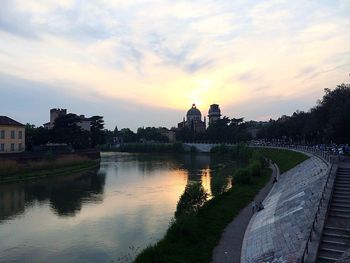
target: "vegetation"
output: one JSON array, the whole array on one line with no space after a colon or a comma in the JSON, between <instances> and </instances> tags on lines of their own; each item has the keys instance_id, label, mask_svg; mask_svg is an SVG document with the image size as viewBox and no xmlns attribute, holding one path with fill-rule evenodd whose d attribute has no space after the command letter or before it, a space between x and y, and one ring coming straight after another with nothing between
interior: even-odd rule
<instances>
[{"instance_id":1,"label":"vegetation","mask_svg":"<svg viewBox=\"0 0 350 263\"><path fill-rule=\"evenodd\" d=\"M58 117L55 121L53 129L46 129L42 127L37 128L33 125L29 124L26 125L26 149L30 151L34 150L35 146L44 145L48 143L62 143L67 144L71 146L75 149L84 149L94 147L97 145L105 143L104 124L103 117L99 116L94 116L90 118L91 120L90 131L83 130L78 124L80 121L80 117L74 114L67 114Z\"/></svg>"},{"instance_id":2,"label":"vegetation","mask_svg":"<svg viewBox=\"0 0 350 263\"><path fill-rule=\"evenodd\" d=\"M15 161L11 160L2 160L0 163L0 183L10 182L14 181L23 180L35 179L45 177L62 175L73 174L84 171L92 169L99 165L99 161L89 159L85 157L77 156L66 156L54 160L48 159L40 161L33 161L25 163L19 163Z\"/></svg>"},{"instance_id":3,"label":"vegetation","mask_svg":"<svg viewBox=\"0 0 350 263\"><path fill-rule=\"evenodd\" d=\"M212 154L223 155L229 155L232 159L237 160L243 162L248 162L253 155L253 150L242 143L232 146L228 146L223 144L212 148L211 151Z\"/></svg>"},{"instance_id":4,"label":"vegetation","mask_svg":"<svg viewBox=\"0 0 350 263\"><path fill-rule=\"evenodd\" d=\"M121 145L118 149L118 151L127 152L150 153L165 153L163 152L170 153L179 153L184 151L184 150L181 143L180 142L178 143L125 143Z\"/></svg>"},{"instance_id":5,"label":"vegetation","mask_svg":"<svg viewBox=\"0 0 350 263\"><path fill-rule=\"evenodd\" d=\"M283 116L276 120L271 120L265 125L263 125L258 133L258 138L273 139L278 139L282 140L308 144L331 143L345 144L350 142L350 85L342 84L333 90L325 89L325 93L322 99L318 101L317 105L309 110L309 112L299 111L294 112L292 116Z\"/></svg>"},{"instance_id":6,"label":"vegetation","mask_svg":"<svg viewBox=\"0 0 350 263\"><path fill-rule=\"evenodd\" d=\"M255 151L259 154L261 154L267 158L272 160L279 167L280 173L283 173L289 170L305 160L309 158L309 157L301 153L282 149L262 148L260 149L256 149Z\"/></svg>"},{"instance_id":7,"label":"vegetation","mask_svg":"<svg viewBox=\"0 0 350 263\"><path fill-rule=\"evenodd\" d=\"M180 199L177 205L176 211L175 214L175 218L185 215L196 213L199 209L204 204L208 197L208 195L202 186L199 182L194 182L196 183L191 183L186 186L185 190Z\"/></svg>"},{"instance_id":8,"label":"vegetation","mask_svg":"<svg viewBox=\"0 0 350 263\"><path fill-rule=\"evenodd\" d=\"M251 139L251 135L248 131L248 124L242 120L244 118L233 118L231 119L226 116L218 120L209 126L205 132L201 133L196 133L189 128L186 127L176 131L176 139L183 141L207 141L220 143L221 142L230 143L234 143L247 141Z\"/></svg>"},{"instance_id":9,"label":"vegetation","mask_svg":"<svg viewBox=\"0 0 350 263\"><path fill-rule=\"evenodd\" d=\"M251 154L246 156L252 161L244 170L237 170L234 176L234 186L229 190L219 195L208 201L202 206L198 206L189 196L189 192L193 194L195 200L202 200L205 193L197 186L189 186L185 191L186 197L181 197L178 205L176 218L169 228L164 238L155 245L148 248L139 254L135 261L136 263L143 262L211 262L213 249L217 244L223 230L227 225L239 212L244 207L249 203L263 186L268 182L271 175L271 170L266 167L266 161L261 162L262 154L270 155L278 165L282 165L282 170L290 169L307 158L302 154L291 151L281 151L273 149L263 150L250 150L241 145L233 150L237 156L245 156L244 152L251 152ZM258 176L251 176L255 173L256 165L262 165ZM223 150L223 145L216 150ZM231 154L226 148L227 154ZM191 211L185 213L179 211ZM189 204L196 204L192 206Z\"/></svg>"}]
</instances>

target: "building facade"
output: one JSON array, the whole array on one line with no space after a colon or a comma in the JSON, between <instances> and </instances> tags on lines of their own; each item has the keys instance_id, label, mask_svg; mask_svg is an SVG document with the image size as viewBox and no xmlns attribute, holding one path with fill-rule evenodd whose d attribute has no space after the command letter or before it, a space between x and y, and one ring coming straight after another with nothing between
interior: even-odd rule
<instances>
[{"instance_id":1,"label":"building facade","mask_svg":"<svg viewBox=\"0 0 350 263\"><path fill-rule=\"evenodd\" d=\"M209 125L213 124L213 123L221 118L221 111L218 104L211 104L208 113L209 121Z\"/></svg>"},{"instance_id":2,"label":"building facade","mask_svg":"<svg viewBox=\"0 0 350 263\"><path fill-rule=\"evenodd\" d=\"M21 152L25 151L25 125L22 124L6 116L0 116L0 154L5 153L14 153Z\"/></svg>"},{"instance_id":3,"label":"building facade","mask_svg":"<svg viewBox=\"0 0 350 263\"><path fill-rule=\"evenodd\" d=\"M187 111L186 118L187 119L184 118L182 122L178 123L178 127L179 129L184 128L186 127L195 132L200 133L205 131L206 129L206 120L205 116L202 122L202 116L200 110L198 109L197 108L195 104L193 104L191 108Z\"/></svg>"}]
</instances>

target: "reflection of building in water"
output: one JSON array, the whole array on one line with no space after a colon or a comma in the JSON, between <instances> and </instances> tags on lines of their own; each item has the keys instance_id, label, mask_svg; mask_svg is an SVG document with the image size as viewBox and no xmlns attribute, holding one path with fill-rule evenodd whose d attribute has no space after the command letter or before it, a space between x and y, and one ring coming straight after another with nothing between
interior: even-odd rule
<instances>
[{"instance_id":1,"label":"reflection of building in water","mask_svg":"<svg viewBox=\"0 0 350 263\"><path fill-rule=\"evenodd\" d=\"M14 215L23 213L24 209L25 199L25 193L23 189L21 187L17 187L17 185L6 185L0 187L0 220L4 220Z\"/></svg>"}]
</instances>

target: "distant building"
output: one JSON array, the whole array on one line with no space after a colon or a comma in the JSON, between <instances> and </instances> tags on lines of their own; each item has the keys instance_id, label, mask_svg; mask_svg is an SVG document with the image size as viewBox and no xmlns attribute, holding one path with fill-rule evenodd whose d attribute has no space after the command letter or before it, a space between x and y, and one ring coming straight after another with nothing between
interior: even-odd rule
<instances>
[{"instance_id":1,"label":"distant building","mask_svg":"<svg viewBox=\"0 0 350 263\"><path fill-rule=\"evenodd\" d=\"M25 125L22 124L6 116L0 116L0 154L3 153L10 153L23 152L25 149Z\"/></svg>"},{"instance_id":2,"label":"distant building","mask_svg":"<svg viewBox=\"0 0 350 263\"><path fill-rule=\"evenodd\" d=\"M59 117L67 114L67 109L64 109L54 108L50 110L50 122L43 124L44 128L51 129L55 126L54 125L55 120ZM86 118L85 115L79 115L80 122L76 124L83 130L88 131L92 130L91 129L91 120L90 118Z\"/></svg>"},{"instance_id":3,"label":"distant building","mask_svg":"<svg viewBox=\"0 0 350 263\"><path fill-rule=\"evenodd\" d=\"M166 128L162 128L159 130L161 134L167 137L170 143L174 143L176 141L176 137L175 132L174 130L169 130Z\"/></svg>"},{"instance_id":4,"label":"distant building","mask_svg":"<svg viewBox=\"0 0 350 263\"><path fill-rule=\"evenodd\" d=\"M209 120L209 125L210 125L221 118L221 111L218 104L211 104L209 110L208 114Z\"/></svg>"},{"instance_id":5,"label":"distant building","mask_svg":"<svg viewBox=\"0 0 350 263\"><path fill-rule=\"evenodd\" d=\"M187 127L195 132L196 132L200 133L205 131L206 129L206 120L205 116L202 122L202 117L201 112L197 109L195 104L193 104L191 108L187 111L186 118L183 119L183 122L178 123L178 127L179 129Z\"/></svg>"}]
</instances>

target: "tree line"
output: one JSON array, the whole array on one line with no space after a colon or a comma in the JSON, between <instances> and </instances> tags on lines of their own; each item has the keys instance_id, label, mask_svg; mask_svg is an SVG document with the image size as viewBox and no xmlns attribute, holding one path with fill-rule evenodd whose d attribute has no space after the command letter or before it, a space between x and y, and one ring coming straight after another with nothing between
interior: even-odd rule
<instances>
[{"instance_id":1,"label":"tree line","mask_svg":"<svg viewBox=\"0 0 350 263\"><path fill-rule=\"evenodd\" d=\"M80 118L77 114L68 114L57 117L55 121L52 129L47 129L43 127L36 127L28 123L25 128L26 132L26 149L30 151L34 149L36 146L40 146L49 143L63 143L68 145L75 149L81 149L92 148L105 143L104 121L102 116L94 116L90 118L90 131L84 130L79 126Z\"/></svg>"},{"instance_id":2,"label":"tree line","mask_svg":"<svg viewBox=\"0 0 350 263\"><path fill-rule=\"evenodd\" d=\"M318 101L316 105L306 112L302 111L296 111L290 116L282 116L276 120L271 120L266 124L261 127L258 133L258 138L269 139L280 139L288 142L310 144L318 144L322 143L327 144L333 143L340 144L345 144L350 142L350 84L340 84L333 90L325 88L323 98Z\"/></svg>"}]
</instances>

